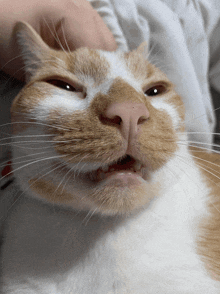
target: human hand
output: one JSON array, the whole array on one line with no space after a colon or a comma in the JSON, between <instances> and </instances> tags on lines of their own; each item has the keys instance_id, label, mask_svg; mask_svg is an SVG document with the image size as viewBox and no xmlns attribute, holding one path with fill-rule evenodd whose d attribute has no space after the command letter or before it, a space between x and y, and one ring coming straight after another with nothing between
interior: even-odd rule
<instances>
[{"instance_id":1,"label":"human hand","mask_svg":"<svg viewBox=\"0 0 220 294\"><path fill-rule=\"evenodd\" d=\"M18 57L19 53L14 45L13 33L13 29L17 21L24 21L30 24L50 47L57 49L75 50L77 48L84 46L92 48L101 49L109 51L116 50L117 46L113 36L96 11L91 7L90 3L85 0L9 0L1 0L0 23L0 68L7 73L19 79L23 80L23 63L21 58Z\"/></svg>"}]
</instances>

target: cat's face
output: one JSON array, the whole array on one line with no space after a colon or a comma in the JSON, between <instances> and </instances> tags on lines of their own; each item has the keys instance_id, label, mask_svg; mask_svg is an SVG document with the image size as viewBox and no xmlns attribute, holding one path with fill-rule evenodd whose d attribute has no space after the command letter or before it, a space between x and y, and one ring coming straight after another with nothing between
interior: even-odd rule
<instances>
[{"instance_id":1,"label":"cat's face","mask_svg":"<svg viewBox=\"0 0 220 294\"><path fill-rule=\"evenodd\" d=\"M15 174L24 191L53 203L63 204L75 208L108 214L127 213L148 205L151 200L158 195L166 179L166 165L175 155L178 150L177 141L179 137L183 133L184 109L182 102L168 79L162 72L147 61L144 45L131 53L107 52L82 48L70 53L52 50L47 47L40 38L31 28L24 24L18 24L17 29L17 34L25 55L26 69L29 82L15 99L11 111L14 137L13 152ZM25 165L23 161L17 158L22 158L26 160Z\"/></svg>"}]
</instances>

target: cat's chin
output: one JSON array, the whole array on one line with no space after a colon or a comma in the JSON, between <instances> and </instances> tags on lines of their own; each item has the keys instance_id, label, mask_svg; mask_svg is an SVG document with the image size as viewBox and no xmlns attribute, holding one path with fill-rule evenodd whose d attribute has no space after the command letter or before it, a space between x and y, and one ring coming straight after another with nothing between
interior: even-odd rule
<instances>
[{"instance_id":1,"label":"cat's chin","mask_svg":"<svg viewBox=\"0 0 220 294\"><path fill-rule=\"evenodd\" d=\"M139 171L127 170L116 170L104 172L100 169L91 175L91 177L87 176L84 177L84 182L87 187L86 198L93 202L96 207L96 212L107 215L124 214L129 214L142 208L142 207L146 207L155 196L155 185L151 183L149 170L148 172L146 168L142 167Z\"/></svg>"},{"instance_id":2,"label":"cat's chin","mask_svg":"<svg viewBox=\"0 0 220 294\"><path fill-rule=\"evenodd\" d=\"M73 192L74 188L83 198L88 200L88 202L93 203L91 209L94 209L94 205L96 208L96 212L109 215L129 213L142 207L149 203L155 195L155 187L151 187L152 185L150 168L143 162L129 155L126 155L107 165L105 164L97 169L92 171L77 173L74 177L74 181L72 186Z\"/></svg>"},{"instance_id":3,"label":"cat's chin","mask_svg":"<svg viewBox=\"0 0 220 294\"><path fill-rule=\"evenodd\" d=\"M111 215L118 214L125 214L130 213L147 205L148 205L155 195L152 189L149 189L150 186L148 182L143 179L143 177L135 173L126 171L127 172L115 172L109 175L107 175L105 179L96 182L96 189L91 189L91 193L86 196L97 206L97 210L103 214Z\"/></svg>"}]
</instances>

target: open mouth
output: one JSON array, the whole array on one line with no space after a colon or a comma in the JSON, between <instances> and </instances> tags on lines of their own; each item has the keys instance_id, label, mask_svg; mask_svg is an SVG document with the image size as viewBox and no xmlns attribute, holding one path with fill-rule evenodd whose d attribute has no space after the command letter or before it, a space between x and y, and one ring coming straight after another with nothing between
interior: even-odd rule
<instances>
[{"instance_id":1,"label":"open mouth","mask_svg":"<svg viewBox=\"0 0 220 294\"><path fill-rule=\"evenodd\" d=\"M100 168L96 171L89 174L89 178L93 181L99 182L100 181L105 180L109 178L114 176L115 177L123 179L130 177L140 177L144 178L144 168L146 168L146 166L138 160L128 155L126 155L126 156L120 159L116 162L107 166Z\"/></svg>"}]
</instances>

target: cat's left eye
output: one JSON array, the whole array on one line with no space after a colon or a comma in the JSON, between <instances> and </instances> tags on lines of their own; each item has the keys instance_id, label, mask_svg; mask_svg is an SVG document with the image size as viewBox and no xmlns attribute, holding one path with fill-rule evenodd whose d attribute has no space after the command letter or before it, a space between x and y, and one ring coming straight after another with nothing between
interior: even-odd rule
<instances>
[{"instance_id":1,"label":"cat's left eye","mask_svg":"<svg viewBox=\"0 0 220 294\"><path fill-rule=\"evenodd\" d=\"M144 91L145 95L150 96L155 96L163 94L167 92L167 87L165 85L161 84L157 85L156 85L147 89L148 90Z\"/></svg>"}]
</instances>

